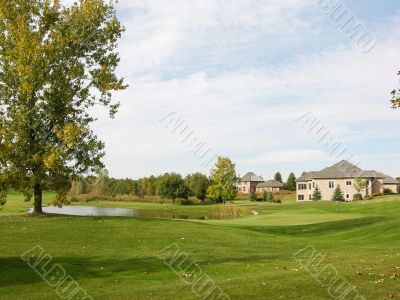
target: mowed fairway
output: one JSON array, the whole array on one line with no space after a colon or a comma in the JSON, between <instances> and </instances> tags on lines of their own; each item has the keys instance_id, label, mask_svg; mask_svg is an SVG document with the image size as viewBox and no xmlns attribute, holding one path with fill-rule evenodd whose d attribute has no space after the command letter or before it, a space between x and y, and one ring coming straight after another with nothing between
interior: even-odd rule
<instances>
[{"instance_id":1,"label":"mowed fairway","mask_svg":"<svg viewBox=\"0 0 400 300\"><path fill-rule=\"evenodd\" d=\"M259 215L230 220L185 221L164 219L47 216L35 217L25 215L21 197L13 194L4 210L0 214L0 268L1 272L0 299L59 299L54 288L45 283L19 256L36 245L40 245L53 259L52 263L59 263L94 299L199 299L177 275L158 258L157 253L174 242L232 299L331 299L326 287L322 286L305 270L298 265L293 256L299 250L310 245L323 255L323 265L330 264L367 299L400 299L400 196L387 196L365 203L343 203L338 205L338 213L333 203L313 203L253 204L246 201L238 202L258 211ZM157 208L160 204L112 203L113 207ZM205 206L193 206L182 210L205 210Z\"/></svg>"}]
</instances>

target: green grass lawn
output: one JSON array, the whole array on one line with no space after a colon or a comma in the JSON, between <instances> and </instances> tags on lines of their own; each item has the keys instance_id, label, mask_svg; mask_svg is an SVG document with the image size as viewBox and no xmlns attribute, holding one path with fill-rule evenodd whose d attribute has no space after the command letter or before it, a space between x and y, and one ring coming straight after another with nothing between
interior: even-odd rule
<instances>
[{"instance_id":1,"label":"green grass lawn","mask_svg":"<svg viewBox=\"0 0 400 300\"><path fill-rule=\"evenodd\" d=\"M310 244L322 255L322 265L331 265L367 299L400 299L400 196L387 196L363 203L342 203L338 205L338 213L334 204L324 202L269 204L238 201L238 205L248 206L258 211L258 215L229 220L186 221L162 219L49 216L33 217L24 213L31 204L24 203L21 196L13 193L4 210L0 212L0 268L1 272L0 289L0 299L59 299L54 288L45 283L19 256L38 244L53 258L51 263L59 265L96 299L199 299L177 275L158 258L157 253L174 242L232 299L332 299L327 292L327 287L322 286L292 258L295 253ZM204 205L188 206L174 206L166 204L98 202L89 204L98 206L149 209L205 210L210 208ZM45 203L55 195L47 192Z\"/></svg>"}]
</instances>

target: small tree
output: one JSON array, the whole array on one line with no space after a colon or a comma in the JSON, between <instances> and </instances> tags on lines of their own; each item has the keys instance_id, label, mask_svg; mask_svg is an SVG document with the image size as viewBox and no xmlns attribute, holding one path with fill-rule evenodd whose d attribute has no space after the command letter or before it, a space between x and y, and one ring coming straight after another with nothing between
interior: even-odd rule
<instances>
[{"instance_id":1,"label":"small tree","mask_svg":"<svg viewBox=\"0 0 400 300\"><path fill-rule=\"evenodd\" d=\"M344 202L345 200L344 195L342 190L341 189L339 184L336 188L332 197L332 201L337 202L335 201Z\"/></svg>"},{"instance_id":2,"label":"small tree","mask_svg":"<svg viewBox=\"0 0 400 300\"><path fill-rule=\"evenodd\" d=\"M359 177L358 176L355 180L353 185L358 194L362 194L361 193L367 186L368 185L366 180L363 178Z\"/></svg>"},{"instance_id":3,"label":"small tree","mask_svg":"<svg viewBox=\"0 0 400 300\"><path fill-rule=\"evenodd\" d=\"M263 202L267 202L268 200L268 192L264 191L262 196L262 200Z\"/></svg>"},{"instance_id":4,"label":"small tree","mask_svg":"<svg viewBox=\"0 0 400 300\"><path fill-rule=\"evenodd\" d=\"M273 202L274 200L274 196L272 192L268 192L267 195L267 202Z\"/></svg>"},{"instance_id":5,"label":"small tree","mask_svg":"<svg viewBox=\"0 0 400 300\"><path fill-rule=\"evenodd\" d=\"M290 190L291 191L296 191L296 177L292 171L289 176L287 181L285 185L286 189Z\"/></svg>"},{"instance_id":6,"label":"small tree","mask_svg":"<svg viewBox=\"0 0 400 300\"><path fill-rule=\"evenodd\" d=\"M160 197L163 198L172 199L174 204L175 204L175 200L178 198L182 198L187 199L188 197L188 190L183 179L182 179L181 175L174 173L170 173L172 174L166 174L160 177L158 181L158 188Z\"/></svg>"},{"instance_id":7,"label":"small tree","mask_svg":"<svg viewBox=\"0 0 400 300\"><path fill-rule=\"evenodd\" d=\"M255 190L252 190L250 193L250 201L257 201L257 195Z\"/></svg>"},{"instance_id":8,"label":"small tree","mask_svg":"<svg viewBox=\"0 0 400 300\"><path fill-rule=\"evenodd\" d=\"M318 186L316 186L313 192L312 199L313 201L317 201L322 200L322 195L320 190Z\"/></svg>"},{"instance_id":9,"label":"small tree","mask_svg":"<svg viewBox=\"0 0 400 300\"><path fill-rule=\"evenodd\" d=\"M282 176L280 172L277 172L274 177L274 180L279 182L282 183L283 183L283 181Z\"/></svg>"},{"instance_id":10,"label":"small tree","mask_svg":"<svg viewBox=\"0 0 400 300\"><path fill-rule=\"evenodd\" d=\"M229 158L223 157L218 157L218 160L216 164L214 169L211 170L211 174L210 178L212 183L212 185L208 187L207 192L207 198L208 198L217 202L224 202L232 200L236 198L237 194L237 190L236 186L237 178L235 168L235 166Z\"/></svg>"}]
</instances>

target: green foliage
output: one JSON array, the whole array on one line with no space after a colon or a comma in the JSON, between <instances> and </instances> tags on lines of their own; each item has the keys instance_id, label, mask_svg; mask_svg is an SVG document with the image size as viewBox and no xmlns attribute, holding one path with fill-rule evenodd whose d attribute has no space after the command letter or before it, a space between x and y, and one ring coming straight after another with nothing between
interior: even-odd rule
<instances>
[{"instance_id":1,"label":"green foliage","mask_svg":"<svg viewBox=\"0 0 400 300\"><path fill-rule=\"evenodd\" d=\"M394 90L393 90L391 94L392 94L392 98L391 103L392 101L392 107L395 108L399 108L400 106L400 89ZM398 75L400 75L400 71L399 70Z\"/></svg>"},{"instance_id":2,"label":"green foliage","mask_svg":"<svg viewBox=\"0 0 400 300\"><path fill-rule=\"evenodd\" d=\"M207 193L207 188L209 187L210 183L209 179L203 174L197 172L197 173L192 174L187 176L185 179L186 186L189 188L190 194L190 195L195 196L199 199L203 201L206 199Z\"/></svg>"},{"instance_id":3,"label":"green foliage","mask_svg":"<svg viewBox=\"0 0 400 300\"><path fill-rule=\"evenodd\" d=\"M368 185L367 181L363 178L359 177L358 176L355 180L353 185L358 194L362 194L361 193Z\"/></svg>"},{"instance_id":4,"label":"green foliage","mask_svg":"<svg viewBox=\"0 0 400 300\"><path fill-rule=\"evenodd\" d=\"M280 172L277 172L274 177L274 180L279 181L277 182L283 183L283 181L282 176Z\"/></svg>"},{"instance_id":5,"label":"green foliage","mask_svg":"<svg viewBox=\"0 0 400 300\"><path fill-rule=\"evenodd\" d=\"M253 190L250 192L249 199L251 201L257 201L257 194L255 190Z\"/></svg>"},{"instance_id":6,"label":"green foliage","mask_svg":"<svg viewBox=\"0 0 400 300\"><path fill-rule=\"evenodd\" d=\"M386 195L390 195L395 193L390 189L386 188L383 190L383 194Z\"/></svg>"},{"instance_id":7,"label":"green foliage","mask_svg":"<svg viewBox=\"0 0 400 300\"><path fill-rule=\"evenodd\" d=\"M24 194L26 200L30 200L34 193L36 213L42 211L42 191L46 182L52 190L58 191L57 206L65 203L71 180L75 180L84 174L97 173L103 166L101 160L104 155L104 145L91 130L90 125L95 119L89 112L91 107L98 105L106 107L113 118L119 105L112 103L112 92L125 89L123 80L118 78L115 71L119 63L119 57L116 51L117 43L124 29L117 19L113 1L92 0L78 1L68 7L60 6L59 1L19 0L6 1L2 0L0 7L0 171L10 185Z\"/></svg>"},{"instance_id":8,"label":"green foliage","mask_svg":"<svg viewBox=\"0 0 400 300\"><path fill-rule=\"evenodd\" d=\"M356 194L354 194L353 197L353 201L362 201L363 199L363 198L362 194L358 193Z\"/></svg>"},{"instance_id":9,"label":"green foliage","mask_svg":"<svg viewBox=\"0 0 400 300\"><path fill-rule=\"evenodd\" d=\"M266 201L269 202L275 202L274 195L272 192L267 192L267 196Z\"/></svg>"},{"instance_id":10,"label":"green foliage","mask_svg":"<svg viewBox=\"0 0 400 300\"><path fill-rule=\"evenodd\" d=\"M322 200L322 195L320 190L318 186L316 186L313 192L312 199L313 201L317 201Z\"/></svg>"},{"instance_id":11,"label":"green foliage","mask_svg":"<svg viewBox=\"0 0 400 300\"><path fill-rule=\"evenodd\" d=\"M162 176L161 176L158 182L158 186L159 194L161 198L172 199L175 203L175 199L180 198L188 199L188 189L185 184L185 182L182 178L181 175L174 173L168 174L168 173Z\"/></svg>"},{"instance_id":12,"label":"green foliage","mask_svg":"<svg viewBox=\"0 0 400 300\"><path fill-rule=\"evenodd\" d=\"M287 182L285 184L286 189L292 191L296 191L296 185L297 187L296 181L296 177L292 171L289 176Z\"/></svg>"},{"instance_id":13,"label":"green foliage","mask_svg":"<svg viewBox=\"0 0 400 300\"><path fill-rule=\"evenodd\" d=\"M339 184L336 188L332 197L332 201L336 202L336 201L340 202L344 202L345 200L343 192L340 187L340 186Z\"/></svg>"},{"instance_id":14,"label":"green foliage","mask_svg":"<svg viewBox=\"0 0 400 300\"><path fill-rule=\"evenodd\" d=\"M229 158L223 157L218 157L218 160L214 169L211 170L211 174L210 178L212 183L207 190L207 198L212 200L216 202L223 202L230 201L236 198L237 194L236 184L237 180L235 166Z\"/></svg>"}]
</instances>

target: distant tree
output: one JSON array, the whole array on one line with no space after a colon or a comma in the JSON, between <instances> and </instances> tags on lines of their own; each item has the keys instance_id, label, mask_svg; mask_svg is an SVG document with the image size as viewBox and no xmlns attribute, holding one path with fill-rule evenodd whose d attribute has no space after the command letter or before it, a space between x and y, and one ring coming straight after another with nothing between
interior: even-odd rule
<instances>
[{"instance_id":1,"label":"distant tree","mask_svg":"<svg viewBox=\"0 0 400 300\"><path fill-rule=\"evenodd\" d=\"M267 202L268 200L268 192L264 191L262 197L262 201Z\"/></svg>"},{"instance_id":2,"label":"distant tree","mask_svg":"<svg viewBox=\"0 0 400 300\"><path fill-rule=\"evenodd\" d=\"M273 202L274 200L274 196L272 192L267 192L267 200L265 201L269 202Z\"/></svg>"},{"instance_id":3,"label":"distant tree","mask_svg":"<svg viewBox=\"0 0 400 300\"><path fill-rule=\"evenodd\" d=\"M341 189L339 184L336 188L332 197L332 201L337 202L335 201L344 202L345 200L344 195L342 190Z\"/></svg>"},{"instance_id":4,"label":"distant tree","mask_svg":"<svg viewBox=\"0 0 400 300\"><path fill-rule=\"evenodd\" d=\"M209 187L210 183L210 182L206 175L205 175L198 172L193 174L186 176L185 181L186 185L189 189L191 195L195 196L199 199L203 201L206 199L207 193L207 188Z\"/></svg>"},{"instance_id":5,"label":"distant tree","mask_svg":"<svg viewBox=\"0 0 400 300\"><path fill-rule=\"evenodd\" d=\"M218 160L216 164L214 169L211 170L211 174L210 178L212 183L207 190L207 198L208 198L217 202L224 202L232 200L236 198L237 194L237 190L236 186L237 178L235 168L235 166L229 158L223 157L218 157Z\"/></svg>"},{"instance_id":6,"label":"distant tree","mask_svg":"<svg viewBox=\"0 0 400 300\"><path fill-rule=\"evenodd\" d=\"M357 177L354 182L353 186L359 195L362 191L367 188L368 184L366 180L364 178L358 177Z\"/></svg>"},{"instance_id":7,"label":"distant tree","mask_svg":"<svg viewBox=\"0 0 400 300\"><path fill-rule=\"evenodd\" d=\"M287 181L285 185L286 189L290 190L291 191L296 191L296 177L292 171L289 176Z\"/></svg>"},{"instance_id":8,"label":"distant tree","mask_svg":"<svg viewBox=\"0 0 400 300\"><path fill-rule=\"evenodd\" d=\"M302 176L308 173L305 171L303 171L301 175Z\"/></svg>"},{"instance_id":9,"label":"distant tree","mask_svg":"<svg viewBox=\"0 0 400 300\"><path fill-rule=\"evenodd\" d=\"M313 201L317 201L322 200L322 195L320 190L318 186L316 186L313 192L312 199Z\"/></svg>"},{"instance_id":10,"label":"distant tree","mask_svg":"<svg viewBox=\"0 0 400 300\"><path fill-rule=\"evenodd\" d=\"M158 188L160 197L164 199L172 199L174 204L177 198L181 198L188 199L188 189L185 184L184 180L182 179L181 175L174 173L170 174L166 174L160 177L158 181Z\"/></svg>"},{"instance_id":11,"label":"distant tree","mask_svg":"<svg viewBox=\"0 0 400 300\"><path fill-rule=\"evenodd\" d=\"M60 0L0 0L0 173L6 178L7 188L13 188L24 194L26 202L34 198L34 213L42 213L42 193L46 183L57 193L55 204L60 205L68 203L67 196L71 181L78 179L85 174L98 172L103 166L101 160L104 155L104 145L93 132L90 125L95 119L91 108L96 105L106 107L111 117L115 115L119 105L112 102L113 92L127 88L115 72L120 60L116 50L118 40L124 30L117 17L113 1L93 0L77 1L65 7Z\"/></svg>"},{"instance_id":12,"label":"distant tree","mask_svg":"<svg viewBox=\"0 0 400 300\"><path fill-rule=\"evenodd\" d=\"M282 183L283 183L283 181L282 176L280 172L277 172L274 177L274 180L279 182Z\"/></svg>"},{"instance_id":13,"label":"distant tree","mask_svg":"<svg viewBox=\"0 0 400 300\"><path fill-rule=\"evenodd\" d=\"M257 201L257 194L255 190L251 190L249 199L251 200L249 201Z\"/></svg>"},{"instance_id":14,"label":"distant tree","mask_svg":"<svg viewBox=\"0 0 400 300\"><path fill-rule=\"evenodd\" d=\"M400 89L396 89L392 91L392 98L391 103L392 101L392 107L395 108L399 108L400 106ZM400 75L400 70L398 73L399 77Z\"/></svg>"},{"instance_id":15,"label":"distant tree","mask_svg":"<svg viewBox=\"0 0 400 300\"><path fill-rule=\"evenodd\" d=\"M102 195L109 193L110 181L109 174L107 170L103 169L97 176L93 183L92 182L93 187L92 188L92 192L93 194Z\"/></svg>"}]
</instances>

